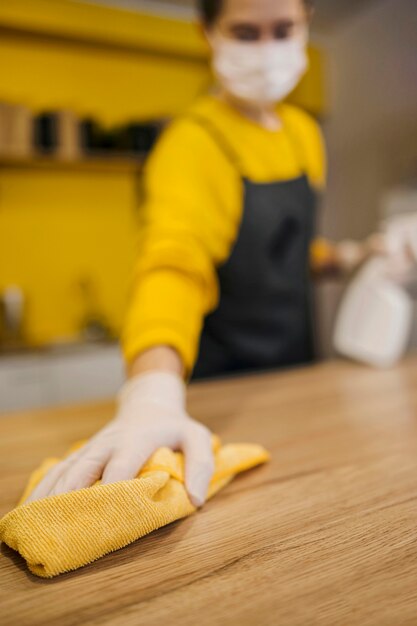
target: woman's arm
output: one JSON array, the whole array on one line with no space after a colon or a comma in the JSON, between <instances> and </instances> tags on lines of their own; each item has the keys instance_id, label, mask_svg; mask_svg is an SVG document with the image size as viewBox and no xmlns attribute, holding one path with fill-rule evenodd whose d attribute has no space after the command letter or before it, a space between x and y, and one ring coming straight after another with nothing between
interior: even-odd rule
<instances>
[{"instance_id":1,"label":"woman's arm","mask_svg":"<svg viewBox=\"0 0 417 626\"><path fill-rule=\"evenodd\" d=\"M229 166L220 167L217 149L197 126L181 122L176 124L164 135L148 160L145 179L146 199L140 210L143 221L137 262L132 276L130 302L122 330L121 346L124 355L127 379L118 394L115 416L82 447L52 468L31 494L30 500L88 487L100 478L103 484L135 478L149 457L160 447L180 448L185 455L184 482L191 500L198 507L204 502L214 466L211 432L208 428L188 414L186 403L186 380L192 370L198 349L200 333L204 316L216 305L218 297L217 275L215 269L219 239L227 243L230 238L226 228L223 185L217 183L218 172Z\"/></svg>"},{"instance_id":2,"label":"woman's arm","mask_svg":"<svg viewBox=\"0 0 417 626\"><path fill-rule=\"evenodd\" d=\"M179 120L167 128L148 159L144 174L143 201L140 208L141 224L138 234L138 253L131 277L128 304L122 328L121 345L125 362L129 364L128 369L132 371L131 363L146 352L162 346L169 347L180 356L184 369L184 379L188 378L195 363L204 317L218 305L219 289L216 266L228 253L234 233L235 221L230 211L230 206L241 191L235 171L208 134L196 124L186 120ZM140 357L139 369L150 359L168 358L171 364L172 351L166 350Z\"/></svg>"},{"instance_id":3,"label":"woman's arm","mask_svg":"<svg viewBox=\"0 0 417 626\"><path fill-rule=\"evenodd\" d=\"M184 365L177 351L169 346L164 345L160 345L151 348L138 355L135 359L126 365L126 376L129 380L135 376L151 370L157 370L168 371L182 377L184 376Z\"/></svg>"}]
</instances>

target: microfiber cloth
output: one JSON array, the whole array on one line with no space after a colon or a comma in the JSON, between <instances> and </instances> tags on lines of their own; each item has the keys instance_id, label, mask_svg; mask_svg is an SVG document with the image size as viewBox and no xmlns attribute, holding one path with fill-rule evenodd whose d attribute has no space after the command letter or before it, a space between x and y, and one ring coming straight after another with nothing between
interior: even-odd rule
<instances>
[{"instance_id":1,"label":"microfiber cloth","mask_svg":"<svg viewBox=\"0 0 417 626\"><path fill-rule=\"evenodd\" d=\"M21 554L33 574L45 578L51 578L61 573L77 569L129 544L156 529L193 513L196 509L189 498L184 485L184 458L182 453L163 447L155 451L134 479L105 484L99 480L89 487L32 501L26 504L22 504L50 468L62 459L47 457L31 475L17 506L0 520L0 540ZM207 498L211 498L238 474L268 460L270 455L262 446L255 444L229 444L222 446L218 437L213 434L212 443L215 460L215 470L207 492ZM84 439L74 443L63 458L88 441Z\"/></svg>"}]
</instances>

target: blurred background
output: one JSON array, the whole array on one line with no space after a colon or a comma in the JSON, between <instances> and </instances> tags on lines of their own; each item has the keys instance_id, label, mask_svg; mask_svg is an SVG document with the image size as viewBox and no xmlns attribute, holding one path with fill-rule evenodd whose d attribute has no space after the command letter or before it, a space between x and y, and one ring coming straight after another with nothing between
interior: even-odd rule
<instances>
[{"instance_id":1,"label":"blurred background","mask_svg":"<svg viewBox=\"0 0 417 626\"><path fill-rule=\"evenodd\" d=\"M140 223L141 171L147 154L165 124L211 84L206 47L196 28L193 0L7 0L0 9L0 412L114 396L123 379L123 367L118 341L125 310ZM319 232L330 239L365 238L385 216L417 207L417 5L415 0L317 0L310 51L311 69L290 99L318 118L325 134L329 165L328 187L320 209ZM331 330L343 286L336 278L319 285L317 301L321 352L324 357L332 355Z\"/></svg>"}]
</instances>

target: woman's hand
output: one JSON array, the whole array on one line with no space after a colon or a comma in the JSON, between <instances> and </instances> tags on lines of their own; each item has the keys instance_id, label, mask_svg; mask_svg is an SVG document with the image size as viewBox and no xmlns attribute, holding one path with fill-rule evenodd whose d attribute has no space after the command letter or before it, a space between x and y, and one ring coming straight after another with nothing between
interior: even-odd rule
<instances>
[{"instance_id":1,"label":"woman's hand","mask_svg":"<svg viewBox=\"0 0 417 626\"><path fill-rule=\"evenodd\" d=\"M399 215L388 220L384 223L383 242L384 254L388 255L389 261L388 272L395 281L405 283L415 278L417 266L417 212Z\"/></svg>"},{"instance_id":2,"label":"woman's hand","mask_svg":"<svg viewBox=\"0 0 417 626\"><path fill-rule=\"evenodd\" d=\"M362 241L358 241L346 239L338 242L333 242L323 237L315 239L311 247L311 265L313 273L317 276L338 276L352 273L366 260L372 255L380 252L383 248L383 244L379 235L374 235Z\"/></svg>"},{"instance_id":3,"label":"woman's hand","mask_svg":"<svg viewBox=\"0 0 417 626\"><path fill-rule=\"evenodd\" d=\"M417 268L417 214L410 214L394 218L385 223L381 231L373 234L361 241L346 239L335 243L323 237L315 240L312 245L311 252L312 269L315 274L349 274L357 270L359 266L372 256L383 255L389 257L388 271L392 279L399 281L406 281L410 279L411 273Z\"/></svg>"},{"instance_id":4,"label":"woman's hand","mask_svg":"<svg viewBox=\"0 0 417 626\"><path fill-rule=\"evenodd\" d=\"M174 373L155 370L142 373L133 377L124 384L118 396L118 410L116 416L86 443L52 468L35 488L24 504L42 498L90 486L101 478L103 484L134 478L152 453L161 446L182 449L185 455L185 484L191 500L196 507L201 506L205 500L209 482L213 473L214 465L210 430L187 414L185 407L186 387L181 376Z\"/></svg>"}]
</instances>

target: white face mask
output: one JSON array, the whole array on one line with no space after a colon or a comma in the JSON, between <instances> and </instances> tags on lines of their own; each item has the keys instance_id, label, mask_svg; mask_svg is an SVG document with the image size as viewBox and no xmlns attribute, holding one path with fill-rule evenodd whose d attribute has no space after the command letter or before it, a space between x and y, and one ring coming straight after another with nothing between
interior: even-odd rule
<instances>
[{"instance_id":1,"label":"white face mask","mask_svg":"<svg viewBox=\"0 0 417 626\"><path fill-rule=\"evenodd\" d=\"M211 40L214 52L212 62L213 70L217 78L226 90L240 99L251 102L260 103L270 103L282 100L294 89L308 68L307 43L307 30L301 34L281 41L271 41L258 43L233 41L216 34Z\"/></svg>"}]
</instances>

